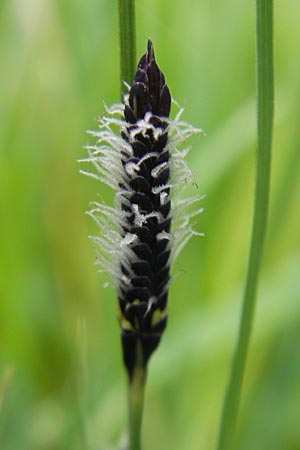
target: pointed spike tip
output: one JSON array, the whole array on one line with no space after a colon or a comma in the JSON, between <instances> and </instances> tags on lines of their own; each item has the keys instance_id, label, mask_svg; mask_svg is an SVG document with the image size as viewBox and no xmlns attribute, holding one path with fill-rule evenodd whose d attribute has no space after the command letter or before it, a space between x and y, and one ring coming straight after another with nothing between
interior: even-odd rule
<instances>
[{"instance_id":1,"label":"pointed spike tip","mask_svg":"<svg viewBox=\"0 0 300 450\"><path fill-rule=\"evenodd\" d=\"M148 39L146 52L139 61L137 69L132 86L130 87L128 103L125 108L125 117L127 122L133 124L138 120L144 118L146 113L149 112L159 117L169 117L171 102L171 98L169 90L165 82L165 79L163 74L157 65L155 59L152 41Z\"/></svg>"},{"instance_id":2,"label":"pointed spike tip","mask_svg":"<svg viewBox=\"0 0 300 450\"><path fill-rule=\"evenodd\" d=\"M153 44L150 38L148 40L147 47L147 51L148 61L150 61L154 59L155 59L154 53Z\"/></svg>"}]
</instances>

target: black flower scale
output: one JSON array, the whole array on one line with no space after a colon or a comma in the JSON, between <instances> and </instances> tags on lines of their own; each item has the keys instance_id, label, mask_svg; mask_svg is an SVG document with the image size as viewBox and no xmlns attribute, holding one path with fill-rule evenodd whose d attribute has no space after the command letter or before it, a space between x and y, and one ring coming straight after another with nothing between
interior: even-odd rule
<instances>
[{"instance_id":1,"label":"black flower scale","mask_svg":"<svg viewBox=\"0 0 300 450\"><path fill-rule=\"evenodd\" d=\"M122 221L122 240L128 239L128 246L132 252L127 265L120 263L123 276L119 284L119 318L121 326L124 361L130 377L138 360L145 367L150 356L157 346L167 322L166 313L170 264L170 234L171 219L170 212L171 204L168 185L170 174L169 164L170 156L168 148L167 118L170 112L171 97L163 75L156 63L151 41L148 41L147 53L140 60L124 111L125 119L128 125L123 129L122 137L132 147L132 155L122 154L122 164L126 173L127 183L119 183L121 195L120 206L125 220ZM139 169L130 171L131 166Z\"/></svg>"}]
</instances>

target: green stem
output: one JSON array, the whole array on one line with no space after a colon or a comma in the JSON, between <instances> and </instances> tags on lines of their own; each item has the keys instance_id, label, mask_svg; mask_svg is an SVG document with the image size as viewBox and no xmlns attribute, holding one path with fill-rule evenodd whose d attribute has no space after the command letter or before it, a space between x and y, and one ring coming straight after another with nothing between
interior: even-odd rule
<instances>
[{"instance_id":1,"label":"green stem","mask_svg":"<svg viewBox=\"0 0 300 450\"><path fill-rule=\"evenodd\" d=\"M267 218L269 198L271 158L272 129L273 125L274 89L273 68L273 0L256 0L256 46L257 68L257 129L256 180L254 210L251 245L249 256L248 268L238 340L232 364L230 378L224 403L217 450L228 450L233 447L235 425L239 404L253 320L255 310L256 294L267 224Z\"/></svg>"},{"instance_id":2,"label":"green stem","mask_svg":"<svg viewBox=\"0 0 300 450\"><path fill-rule=\"evenodd\" d=\"M129 446L129 450L141 450L141 431L143 410L144 400L144 394L146 382L146 369L140 366L137 366L134 371L132 378L129 382L128 401L129 399L129 440L130 444Z\"/></svg>"},{"instance_id":3,"label":"green stem","mask_svg":"<svg viewBox=\"0 0 300 450\"><path fill-rule=\"evenodd\" d=\"M126 90L124 85L124 81L130 84L132 83L136 66L136 42L135 19L135 0L118 0L119 20L119 36L120 58L120 82L121 100Z\"/></svg>"}]
</instances>

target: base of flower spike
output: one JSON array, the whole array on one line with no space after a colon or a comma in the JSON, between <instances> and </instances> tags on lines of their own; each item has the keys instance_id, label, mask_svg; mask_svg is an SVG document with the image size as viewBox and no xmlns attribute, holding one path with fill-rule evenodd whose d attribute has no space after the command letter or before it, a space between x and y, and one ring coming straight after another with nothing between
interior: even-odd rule
<instances>
[{"instance_id":1,"label":"base of flower spike","mask_svg":"<svg viewBox=\"0 0 300 450\"><path fill-rule=\"evenodd\" d=\"M144 332L133 329L132 325L124 318L120 309L118 311L118 317L121 328L121 337L123 353L123 359L130 379L132 378L135 368L139 366L146 368L149 359L151 355L157 347L160 341L163 332L167 324L167 316L165 311L156 310L152 318L156 318L156 322L151 321L153 323L151 331Z\"/></svg>"}]
</instances>

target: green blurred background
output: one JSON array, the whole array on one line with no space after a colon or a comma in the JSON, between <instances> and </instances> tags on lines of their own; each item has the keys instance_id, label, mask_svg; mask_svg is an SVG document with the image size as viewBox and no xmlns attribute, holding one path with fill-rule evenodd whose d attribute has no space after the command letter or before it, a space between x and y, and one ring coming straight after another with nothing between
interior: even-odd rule
<instances>
[{"instance_id":1,"label":"green blurred background","mask_svg":"<svg viewBox=\"0 0 300 450\"><path fill-rule=\"evenodd\" d=\"M93 265L95 257L88 235L96 231L94 224L84 213L98 194L108 203L112 202L112 192L101 184L79 174L76 159L85 156L84 145L94 141L84 130L98 127L95 118L104 111L102 100L109 104L119 99L117 2L110 0L1 0L0 5L0 411L0 450L106 450L117 447L126 434L126 382L121 360L118 326L115 317L115 296L112 289L101 287L106 280ZM252 215L255 143L255 1L222 0L184 1L138 0L136 5L138 57L145 51L147 38L153 39L158 63L164 72L173 96L186 107L184 119L207 130L207 137L194 138L189 160L201 193L206 193L205 210L196 227L205 233L205 238L193 238L175 263L172 273L179 273L170 290L169 325L158 351L151 360L144 419L144 450L213 450L237 329L247 262ZM300 450L300 207L300 152L299 145L300 89L299 28L300 4L297 0L275 1L275 41L276 107L270 222L260 286L257 311L242 398L235 448L241 450Z\"/></svg>"}]
</instances>

